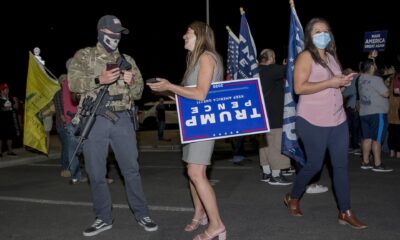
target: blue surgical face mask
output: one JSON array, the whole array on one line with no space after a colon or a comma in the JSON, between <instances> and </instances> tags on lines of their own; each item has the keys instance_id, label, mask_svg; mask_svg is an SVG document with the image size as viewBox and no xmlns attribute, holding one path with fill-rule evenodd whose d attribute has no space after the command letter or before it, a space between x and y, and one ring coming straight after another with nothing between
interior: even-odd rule
<instances>
[{"instance_id":1,"label":"blue surgical face mask","mask_svg":"<svg viewBox=\"0 0 400 240\"><path fill-rule=\"evenodd\" d=\"M323 32L315 34L312 37L313 42L316 47L320 49L325 49L328 44L330 43L331 39L330 34L326 32Z\"/></svg>"}]
</instances>

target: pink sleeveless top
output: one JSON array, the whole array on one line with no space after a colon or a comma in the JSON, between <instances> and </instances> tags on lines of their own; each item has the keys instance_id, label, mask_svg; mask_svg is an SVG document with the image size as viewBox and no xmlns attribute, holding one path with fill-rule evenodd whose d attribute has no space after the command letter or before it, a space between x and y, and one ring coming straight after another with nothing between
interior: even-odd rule
<instances>
[{"instance_id":1,"label":"pink sleeveless top","mask_svg":"<svg viewBox=\"0 0 400 240\"><path fill-rule=\"evenodd\" d=\"M343 106L343 100L341 92L339 88L329 88L316 93L304 95L300 95L297 107L297 115L303 118L313 125L324 127L338 126L346 120L345 112ZM310 76L309 77L309 82L320 82L331 78L331 74L329 70L324 68L320 65L313 62ZM340 68L334 57L328 54L328 65L335 75L341 75L342 73Z\"/></svg>"}]
</instances>

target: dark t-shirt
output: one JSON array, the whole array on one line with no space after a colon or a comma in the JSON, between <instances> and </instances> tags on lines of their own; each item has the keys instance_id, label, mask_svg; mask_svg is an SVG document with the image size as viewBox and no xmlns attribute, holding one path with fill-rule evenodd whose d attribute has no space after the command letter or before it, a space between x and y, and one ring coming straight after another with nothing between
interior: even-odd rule
<instances>
[{"instance_id":1,"label":"dark t-shirt","mask_svg":"<svg viewBox=\"0 0 400 240\"><path fill-rule=\"evenodd\" d=\"M163 104L158 104L156 107L157 113L157 117L158 121L165 121L165 105Z\"/></svg>"},{"instance_id":2,"label":"dark t-shirt","mask_svg":"<svg viewBox=\"0 0 400 240\"><path fill-rule=\"evenodd\" d=\"M274 64L268 65L259 65L259 74L267 112L271 129L282 128L283 120L284 96L284 80L286 73L286 67L282 65Z\"/></svg>"}]
</instances>

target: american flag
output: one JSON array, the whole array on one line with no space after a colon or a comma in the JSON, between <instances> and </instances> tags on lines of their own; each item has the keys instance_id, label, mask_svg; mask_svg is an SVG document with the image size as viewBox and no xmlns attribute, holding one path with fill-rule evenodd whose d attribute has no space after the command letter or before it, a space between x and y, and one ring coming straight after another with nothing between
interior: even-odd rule
<instances>
[{"instance_id":1,"label":"american flag","mask_svg":"<svg viewBox=\"0 0 400 240\"><path fill-rule=\"evenodd\" d=\"M238 73L238 77L241 79L247 78L258 77L258 67L256 59L257 55L256 47L253 39L244 11L241 17L241 21L239 39L239 46Z\"/></svg>"},{"instance_id":2,"label":"american flag","mask_svg":"<svg viewBox=\"0 0 400 240\"><path fill-rule=\"evenodd\" d=\"M227 72L226 79L229 80L237 79L238 73L238 65L239 45L239 40L235 34L228 28L228 39L227 60Z\"/></svg>"},{"instance_id":3,"label":"american flag","mask_svg":"<svg viewBox=\"0 0 400 240\"><path fill-rule=\"evenodd\" d=\"M297 56L304 48L304 36L302 26L298 18L294 5L291 5L291 9L290 30L289 35L288 56L287 77L285 85L284 111L283 122L282 144L281 149L282 149L282 153L293 159L301 165L304 165L305 161L304 153L298 142L298 138L295 130L296 108L297 103L297 99L294 92L293 81L294 62Z\"/></svg>"}]
</instances>

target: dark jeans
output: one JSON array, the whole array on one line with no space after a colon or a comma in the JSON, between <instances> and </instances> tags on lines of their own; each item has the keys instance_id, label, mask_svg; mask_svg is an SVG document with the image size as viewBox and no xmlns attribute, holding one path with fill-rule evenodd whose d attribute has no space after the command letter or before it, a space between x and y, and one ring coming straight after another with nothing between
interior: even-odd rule
<instances>
[{"instance_id":1,"label":"dark jeans","mask_svg":"<svg viewBox=\"0 0 400 240\"><path fill-rule=\"evenodd\" d=\"M299 171L291 193L292 198L299 199L305 190L310 181L322 168L326 151L327 149L329 151L331 164L333 169L333 180L335 193L338 200L339 210L345 211L350 209L350 199L348 173L348 153L347 153L349 141L348 127L346 122L334 127L319 127L311 124L301 117L297 117L296 123L296 127L298 134L304 145L306 157L306 162L303 168Z\"/></svg>"},{"instance_id":2,"label":"dark jeans","mask_svg":"<svg viewBox=\"0 0 400 240\"><path fill-rule=\"evenodd\" d=\"M81 143L81 145L75 154L76 155L73 155L78 145L79 141L78 137L76 137L74 133L75 133L76 129L72 124L73 123L67 123L66 126L67 133L68 139L67 138L68 145L67 143L68 149L68 162L72 161L71 162L70 164L71 178L76 179L81 179L85 174L83 169L81 169L80 164L79 157L82 152L83 145Z\"/></svg>"},{"instance_id":3,"label":"dark jeans","mask_svg":"<svg viewBox=\"0 0 400 240\"><path fill-rule=\"evenodd\" d=\"M360 119L358 111L355 110L357 109L350 108L346 108L346 113L348 122L350 137L350 145L349 147L353 149L357 149L360 148L361 134Z\"/></svg>"},{"instance_id":4,"label":"dark jeans","mask_svg":"<svg viewBox=\"0 0 400 240\"><path fill-rule=\"evenodd\" d=\"M158 138L159 140L163 140L164 138L164 133L165 125L166 125L165 121L160 121L159 119L158 124Z\"/></svg>"},{"instance_id":5,"label":"dark jeans","mask_svg":"<svg viewBox=\"0 0 400 240\"><path fill-rule=\"evenodd\" d=\"M244 148L244 142L245 138L244 136L240 136L233 139L232 143L233 153L233 162L239 162L243 160L244 158L245 151Z\"/></svg>"},{"instance_id":6,"label":"dark jeans","mask_svg":"<svg viewBox=\"0 0 400 240\"><path fill-rule=\"evenodd\" d=\"M60 139L61 145L61 156L60 161L62 169L63 170L67 170L69 164L68 149L68 136L67 129L64 127L59 127L61 128L57 128L57 131Z\"/></svg>"},{"instance_id":7,"label":"dark jeans","mask_svg":"<svg viewBox=\"0 0 400 240\"><path fill-rule=\"evenodd\" d=\"M125 185L125 189L130 208L132 209L137 220L143 217L149 216L149 212L146 200L144 195L137 157L138 157L136 135L133 125L128 112L117 113L119 119L115 124L102 116L98 116L88 137L83 146L86 170L89 177L94 211L96 216L108 224L112 224L112 205L109 187L106 180L107 168L107 161L109 146L110 144L124 179Z\"/></svg>"}]
</instances>

